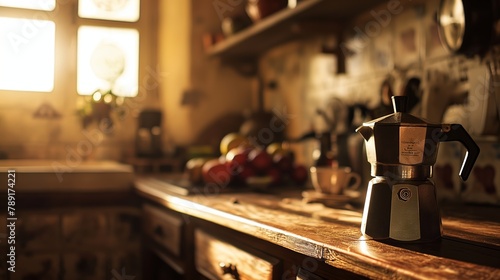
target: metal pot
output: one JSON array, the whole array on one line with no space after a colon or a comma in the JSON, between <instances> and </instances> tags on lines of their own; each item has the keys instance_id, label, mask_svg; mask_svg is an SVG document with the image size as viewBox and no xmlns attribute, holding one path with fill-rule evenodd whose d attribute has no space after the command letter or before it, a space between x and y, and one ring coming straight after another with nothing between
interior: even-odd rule
<instances>
[{"instance_id":1,"label":"metal pot","mask_svg":"<svg viewBox=\"0 0 500 280\"><path fill-rule=\"evenodd\" d=\"M432 178L432 168L436 161L439 146L439 142L456 141L461 142L467 150L459 176L465 181L468 177L479 154L479 148L461 124L434 124L406 113L407 96L393 96L394 113L363 124L356 131L360 133L365 140L367 157L371 165L371 176L386 176L390 174L406 179L415 178Z\"/></svg>"}]
</instances>

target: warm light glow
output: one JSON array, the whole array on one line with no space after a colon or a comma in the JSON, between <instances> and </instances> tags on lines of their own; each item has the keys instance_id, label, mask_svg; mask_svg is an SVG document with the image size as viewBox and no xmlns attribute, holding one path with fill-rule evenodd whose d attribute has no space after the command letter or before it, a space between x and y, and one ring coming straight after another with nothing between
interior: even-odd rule
<instances>
[{"instance_id":1,"label":"warm light glow","mask_svg":"<svg viewBox=\"0 0 500 280\"><path fill-rule=\"evenodd\" d=\"M81 26L78 31L77 60L77 92L81 95L88 95L99 89L105 91L111 89L115 95L119 96L132 97L137 95L138 91L139 39L139 35L138 31L134 29Z\"/></svg>"},{"instance_id":2,"label":"warm light glow","mask_svg":"<svg viewBox=\"0 0 500 280\"><path fill-rule=\"evenodd\" d=\"M36 0L0 0L0 6L4 6L17 8L21 8L39 10L50 11L54 10L55 6L55 0L42 0L44 1Z\"/></svg>"},{"instance_id":3,"label":"warm light glow","mask_svg":"<svg viewBox=\"0 0 500 280\"><path fill-rule=\"evenodd\" d=\"M368 240L370 240L370 239L364 236L363 236L359 238L359 244L358 248L362 254L369 256L373 255L372 254L368 245Z\"/></svg>"},{"instance_id":4,"label":"warm light glow","mask_svg":"<svg viewBox=\"0 0 500 280\"><path fill-rule=\"evenodd\" d=\"M83 18L101 19L108 20L115 20L120 21L135 22L139 19L140 13L140 0L78 0L78 15Z\"/></svg>"},{"instance_id":5,"label":"warm light glow","mask_svg":"<svg viewBox=\"0 0 500 280\"><path fill-rule=\"evenodd\" d=\"M157 136L161 134L161 128L158 126L154 126L153 128L152 126L151 132L152 134Z\"/></svg>"},{"instance_id":6,"label":"warm light glow","mask_svg":"<svg viewBox=\"0 0 500 280\"><path fill-rule=\"evenodd\" d=\"M93 100L96 102L100 101L100 100L102 96L100 92L95 92L92 96Z\"/></svg>"},{"instance_id":7,"label":"warm light glow","mask_svg":"<svg viewBox=\"0 0 500 280\"><path fill-rule=\"evenodd\" d=\"M45 20L23 19L0 17L0 35L3 39L0 42L0 90L32 91L43 92L52 92L54 84L55 26L54 22Z\"/></svg>"},{"instance_id":8,"label":"warm light glow","mask_svg":"<svg viewBox=\"0 0 500 280\"><path fill-rule=\"evenodd\" d=\"M115 101L115 103L118 107L119 106L123 105L125 100L124 97L117 97Z\"/></svg>"},{"instance_id":9,"label":"warm light glow","mask_svg":"<svg viewBox=\"0 0 500 280\"><path fill-rule=\"evenodd\" d=\"M113 100L113 98L111 94L106 94L103 99L106 104L108 104L112 102Z\"/></svg>"}]
</instances>

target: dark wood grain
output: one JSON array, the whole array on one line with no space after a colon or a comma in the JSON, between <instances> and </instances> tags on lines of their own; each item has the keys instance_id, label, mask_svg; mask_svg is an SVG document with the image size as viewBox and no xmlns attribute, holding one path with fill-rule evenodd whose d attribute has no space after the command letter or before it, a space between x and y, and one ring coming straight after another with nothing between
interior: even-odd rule
<instances>
[{"instance_id":1,"label":"dark wood grain","mask_svg":"<svg viewBox=\"0 0 500 280\"><path fill-rule=\"evenodd\" d=\"M132 189L125 191L118 191L76 192L29 192L25 193L21 192L16 192L16 203L17 209L21 209L25 210L41 208L45 209L55 207L85 207L116 206L135 206L139 207L139 200ZM6 201L7 197L6 193L2 193L0 196L0 201Z\"/></svg>"},{"instance_id":2,"label":"dark wood grain","mask_svg":"<svg viewBox=\"0 0 500 280\"><path fill-rule=\"evenodd\" d=\"M142 184L135 189L142 196L173 210L235 230L299 253L325 262L334 267L354 272L371 278L436 279L500 279L500 215L494 211L480 217L477 223L474 218L479 210L472 206L459 208L460 213L470 213L467 217L449 214L454 212L452 207L445 209L443 218L444 236L441 241L427 244L406 244L376 241L364 238L360 233L361 211L328 208L318 204L303 204L298 198L297 194L275 195L248 193L224 194L209 196L200 195L181 197Z\"/></svg>"}]
</instances>

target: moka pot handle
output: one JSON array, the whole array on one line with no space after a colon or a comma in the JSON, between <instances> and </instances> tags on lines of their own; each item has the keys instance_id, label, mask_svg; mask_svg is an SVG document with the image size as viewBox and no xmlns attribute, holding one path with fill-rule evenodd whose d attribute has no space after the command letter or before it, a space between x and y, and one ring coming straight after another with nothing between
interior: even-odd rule
<instances>
[{"instance_id":1,"label":"moka pot handle","mask_svg":"<svg viewBox=\"0 0 500 280\"><path fill-rule=\"evenodd\" d=\"M464 158L459 174L460 178L464 181L468 179L476 160L480 152L480 148L479 147L465 129L459 124L442 124L442 133L439 138L439 142L443 142L458 141L463 144L467 151Z\"/></svg>"}]
</instances>

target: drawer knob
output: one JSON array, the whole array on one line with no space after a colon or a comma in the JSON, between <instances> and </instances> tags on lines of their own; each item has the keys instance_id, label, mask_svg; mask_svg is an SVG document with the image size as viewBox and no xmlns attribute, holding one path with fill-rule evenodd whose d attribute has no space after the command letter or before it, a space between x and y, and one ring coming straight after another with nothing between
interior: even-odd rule
<instances>
[{"instance_id":1,"label":"drawer knob","mask_svg":"<svg viewBox=\"0 0 500 280\"><path fill-rule=\"evenodd\" d=\"M162 238L166 235L165 234L161 226L159 226L159 225L155 227L154 230L154 234Z\"/></svg>"},{"instance_id":2,"label":"drawer knob","mask_svg":"<svg viewBox=\"0 0 500 280\"><path fill-rule=\"evenodd\" d=\"M233 279L238 280L240 279L239 276L236 266L230 263L220 262L219 265L221 269L222 275L226 275L227 274L231 275Z\"/></svg>"}]
</instances>

